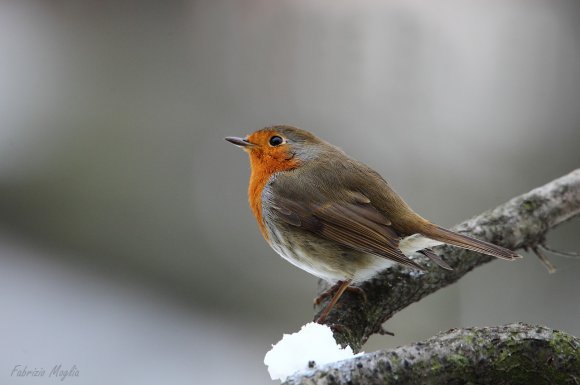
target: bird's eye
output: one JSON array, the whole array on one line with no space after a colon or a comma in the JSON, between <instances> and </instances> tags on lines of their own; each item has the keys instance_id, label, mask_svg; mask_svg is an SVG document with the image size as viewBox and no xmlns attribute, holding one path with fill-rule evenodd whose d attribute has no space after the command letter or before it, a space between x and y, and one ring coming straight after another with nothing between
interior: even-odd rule
<instances>
[{"instance_id":1,"label":"bird's eye","mask_svg":"<svg viewBox=\"0 0 580 385\"><path fill-rule=\"evenodd\" d=\"M269 140L269 144L274 147L277 146L281 145L284 141L282 137L278 136L272 136Z\"/></svg>"}]
</instances>

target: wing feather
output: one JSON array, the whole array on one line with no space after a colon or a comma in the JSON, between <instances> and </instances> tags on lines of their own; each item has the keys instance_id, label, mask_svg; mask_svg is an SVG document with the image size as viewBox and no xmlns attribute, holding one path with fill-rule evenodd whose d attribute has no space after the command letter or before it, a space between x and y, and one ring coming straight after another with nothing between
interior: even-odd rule
<instances>
[{"instance_id":1,"label":"wing feather","mask_svg":"<svg viewBox=\"0 0 580 385\"><path fill-rule=\"evenodd\" d=\"M383 257L401 264L422 270L424 269L401 252L398 247L400 236L390 225L391 221L373 205L367 197L358 192L349 195L353 198L349 201L319 203L298 199L294 196L275 195L271 202L272 214L275 218L283 221L293 226L301 227L326 239L331 240L349 248Z\"/></svg>"}]
</instances>

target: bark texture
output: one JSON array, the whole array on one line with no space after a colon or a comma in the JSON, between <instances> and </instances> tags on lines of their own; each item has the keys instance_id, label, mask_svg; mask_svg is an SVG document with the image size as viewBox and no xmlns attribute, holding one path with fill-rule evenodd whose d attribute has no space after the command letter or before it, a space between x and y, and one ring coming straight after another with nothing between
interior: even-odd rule
<instances>
[{"instance_id":1,"label":"bark texture","mask_svg":"<svg viewBox=\"0 0 580 385\"><path fill-rule=\"evenodd\" d=\"M450 246L442 246L435 250L454 270L443 270L424 257L418 262L429 269L424 273L397 266L387 269L374 279L360 285L366 294L366 301L362 296L349 292L345 293L328 317L325 323L333 326L336 340L343 345L350 345L354 351L359 351L370 335L381 332L381 325L398 311L443 287L455 282L471 270L495 258ZM543 242L548 231L562 223L580 214L580 168L571 173L513 199L498 207L459 224L454 230L515 250L519 249L534 248ZM323 301L318 308L318 313L325 307L327 302ZM328 287L321 281L320 288L321 292Z\"/></svg>"},{"instance_id":2,"label":"bark texture","mask_svg":"<svg viewBox=\"0 0 580 385\"><path fill-rule=\"evenodd\" d=\"M285 384L290 385L323 385L426 384L476 384L487 385L580 384L580 340L564 333L543 327L520 324L488 328L473 328L447 331L423 342L391 350L366 354L352 359L338 362L290 377Z\"/></svg>"}]
</instances>

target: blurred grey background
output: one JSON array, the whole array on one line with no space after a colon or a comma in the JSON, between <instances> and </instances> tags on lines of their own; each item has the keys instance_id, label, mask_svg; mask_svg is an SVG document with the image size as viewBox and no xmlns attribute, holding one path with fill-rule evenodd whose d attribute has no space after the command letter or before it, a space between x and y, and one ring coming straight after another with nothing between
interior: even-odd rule
<instances>
[{"instance_id":1,"label":"blurred grey background","mask_svg":"<svg viewBox=\"0 0 580 385\"><path fill-rule=\"evenodd\" d=\"M244 135L271 123L289 123L309 129L380 171L420 214L447 227L580 167L580 4L576 1L311 1L219 0L168 2L0 1L0 341L0 382L4 384L47 383L52 379L18 378L11 373L16 364L50 371L55 364L78 367L79 377L66 380L71 383L270 384L262 359L271 344L311 319L317 280L280 259L263 241L247 205L246 191L249 168L245 154L222 140L225 135ZM580 261L554 257L559 272L549 276L533 254L528 256L518 263L493 262L471 273L460 282L404 310L384 326L397 336L374 336L365 351L407 344L453 327L493 325L517 321L543 324L580 335ZM549 244L560 249L580 249L578 220L550 233Z\"/></svg>"}]
</instances>

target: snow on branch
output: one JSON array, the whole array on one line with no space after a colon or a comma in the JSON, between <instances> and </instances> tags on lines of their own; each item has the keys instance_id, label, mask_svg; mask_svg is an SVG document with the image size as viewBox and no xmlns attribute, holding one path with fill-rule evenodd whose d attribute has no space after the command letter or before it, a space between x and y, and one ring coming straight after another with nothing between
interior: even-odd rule
<instances>
[{"instance_id":1,"label":"snow on branch","mask_svg":"<svg viewBox=\"0 0 580 385\"><path fill-rule=\"evenodd\" d=\"M523 324L511 324L505 326L451 330L419 343L386 351L365 354L351 359L330 364L289 377L285 384L290 385L302 384L307 385L333 385L416 384L455 384L476 383L481 385L512 384L580 384L580 339L561 332L542 327Z\"/></svg>"},{"instance_id":2,"label":"snow on branch","mask_svg":"<svg viewBox=\"0 0 580 385\"><path fill-rule=\"evenodd\" d=\"M426 259L421 261L422 266L428 266L428 271L423 273L396 266L389 268L372 280L360 285L366 294L366 298L355 293L345 293L325 322L333 327L335 339L341 344L351 346L355 352L359 351L370 335L382 332L381 325L398 311L434 292L457 281L464 275L476 267L495 259L488 256L454 247L442 246L435 250L454 270L443 270ZM454 228L454 230L515 250L520 249L528 249L536 250L544 243L547 232L562 223L580 214L580 168L569 174L515 198L500 206L464 222ZM320 288L321 292L327 288L325 283L321 281ZM326 306L326 300L319 305L318 312Z\"/></svg>"}]
</instances>

